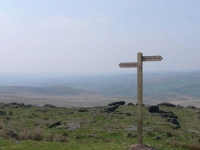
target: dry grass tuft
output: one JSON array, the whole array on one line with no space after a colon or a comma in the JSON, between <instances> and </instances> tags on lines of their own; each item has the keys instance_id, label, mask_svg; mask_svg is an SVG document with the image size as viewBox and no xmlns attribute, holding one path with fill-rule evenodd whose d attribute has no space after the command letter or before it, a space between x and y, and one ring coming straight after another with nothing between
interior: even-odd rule
<instances>
[{"instance_id":1,"label":"dry grass tuft","mask_svg":"<svg viewBox=\"0 0 200 150\"><path fill-rule=\"evenodd\" d=\"M20 140L29 140L42 141L43 139L43 135L42 134L43 130L39 128L34 128L36 129L31 130L27 128L24 129L24 130L20 132L20 135L19 133Z\"/></svg>"},{"instance_id":2,"label":"dry grass tuft","mask_svg":"<svg viewBox=\"0 0 200 150\"><path fill-rule=\"evenodd\" d=\"M199 145L195 143L191 144L188 144L175 142L171 144L176 148L182 148L190 150L200 150L200 146Z\"/></svg>"}]
</instances>

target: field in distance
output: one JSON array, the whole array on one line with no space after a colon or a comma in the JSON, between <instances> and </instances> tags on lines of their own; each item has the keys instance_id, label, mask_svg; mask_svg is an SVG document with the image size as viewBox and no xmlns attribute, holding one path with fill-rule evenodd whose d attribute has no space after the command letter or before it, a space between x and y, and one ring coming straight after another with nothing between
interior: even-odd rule
<instances>
[{"instance_id":1,"label":"field in distance","mask_svg":"<svg viewBox=\"0 0 200 150\"><path fill-rule=\"evenodd\" d=\"M38 105L42 105L48 103L53 104L57 106L74 107L85 106L83 107L96 106L101 106L105 105L109 102L121 100L125 100L128 104L128 102L136 103L137 95L137 85L136 74L125 74L127 75L98 76L68 77L50 78L46 77L42 78L29 79L28 77L4 77L0 76L0 102L17 102L28 103ZM196 71L197 72L187 72L165 73L144 73L144 77L143 90L144 100L143 100L145 104L154 104L165 101L168 102L173 102L184 106L191 105L200 106L200 72Z\"/></svg>"},{"instance_id":2,"label":"field in distance","mask_svg":"<svg viewBox=\"0 0 200 150\"><path fill-rule=\"evenodd\" d=\"M127 105L128 103L132 103L136 104L137 103L137 99L133 97L107 97L99 95L62 95L58 96L48 95L28 94L16 94L0 93L0 102L7 103L17 102L18 103L30 104L38 106L42 106L45 104L51 104L60 107L86 107L101 106L105 106L109 103L117 101L125 101ZM178 105L185 106L193 105L200 108L200 102L199 98L194 97L185 95L157 95L149 96L151 95L147 96L144 96L143 101L144 104L153 105L163 102L171 102Z\"/></svg>"}]
</instances>

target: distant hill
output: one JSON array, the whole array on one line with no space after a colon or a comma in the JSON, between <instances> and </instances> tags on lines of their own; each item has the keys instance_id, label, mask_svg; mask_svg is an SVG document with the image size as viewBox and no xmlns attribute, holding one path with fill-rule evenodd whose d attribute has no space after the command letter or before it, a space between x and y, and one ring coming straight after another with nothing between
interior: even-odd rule
<instances>
[{"instance_id":1,"label":"distant hill","mask_svg":"<svg viewBox=\"0 0 200 150\"><path fill-rule=\"evenodd\" d=\"M93 92L89 92L81 89L77 89L70 87L59 86L43 87L35 87L19 86L0 86L0 93L4 93L19 94L35 94L52 95L79 95L85 93L91 93Z\"/></svg>"},{"instance_id":2,"label":"distant hill","mask_svg":"<svg viewBox=\"0 0 200 150\"><path fill-rule=\"evenodd\" d=\"M104 96L126 96L137 97L137 74L126 74L124 75L118 75L102 76L104 75L96 76L70 77L42 78L35 78L29 79L26 77L22 78L16 77L17 78L5 77L0 77L0 85L2 85L0 88L0 93L6 92L9 93L20 93L39 94L62 95L77 95L85 93L90 94L97 93ZM143 73L143 95L156 95L177 94L193 96L200 98L200 70L195 72L191 72L161 73Z\"/></svg>"},{"instance_id":3,"label":"distant hill","mask_svg":"<svg viewBox=\"0 0 200 150\"><path fill-rule=\"evenodd\" d=\"M184 72L182 73L150 73L144 73L143 86L143 93L144 95L173 94L178 94L194 96L200 98L200 72ZM103 95L108 96L132 96L136 97L137 93L137 83L136 74L132 74L130 75L123 75L115 76L103 77L97 80L81 82L70 83L69 85L73 87L90 90L90 91L94 91Z\"/></svg>"}]
</instances>

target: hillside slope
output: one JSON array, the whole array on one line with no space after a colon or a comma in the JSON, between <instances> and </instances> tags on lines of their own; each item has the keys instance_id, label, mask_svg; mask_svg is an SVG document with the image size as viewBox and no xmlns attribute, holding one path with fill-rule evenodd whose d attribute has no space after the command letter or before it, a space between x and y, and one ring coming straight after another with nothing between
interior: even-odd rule
<instances>
[{"instance_id":1,"label":"hillside slope","mask_svg":"<svg viewBox=\"0 0 200 150\"><path fill-rule=\"evenodd\" d=\"M0 86L0 93L5 93L22 94L34 94L51 95L77 95L81 94L85 92L87 92L87 91L79 89L77 89L70 87L59 86L43 87L34 87L18 86Z\"/></svg>"}]
</instances>

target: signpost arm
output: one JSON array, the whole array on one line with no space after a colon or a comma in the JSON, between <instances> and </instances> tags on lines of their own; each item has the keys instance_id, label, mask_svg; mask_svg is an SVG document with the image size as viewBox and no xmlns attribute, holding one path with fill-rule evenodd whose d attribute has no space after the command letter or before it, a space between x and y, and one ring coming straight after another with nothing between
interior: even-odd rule
<instances>
[{"instance_id":1,"label":"signpost arm","mask_svg":"<svg viewBox=\"0 0 200 150\"><path fill-rule=\"evenodd\" d=\"M143 89L143 84L142 69L143 65L142 64L142 53L138 53L137 58L138 63L137 72L137 81L138 86L137 93L138 91L137 96L138 96L137 99L137 123L138 121L137 128L137 139L139 144L142 144L142 105L143 101L142 103L143 99L142 98L143 94L142 87Z\"/></svg>"}]
</instances>

